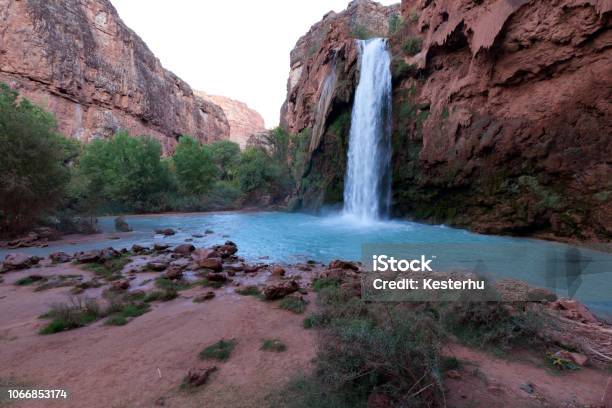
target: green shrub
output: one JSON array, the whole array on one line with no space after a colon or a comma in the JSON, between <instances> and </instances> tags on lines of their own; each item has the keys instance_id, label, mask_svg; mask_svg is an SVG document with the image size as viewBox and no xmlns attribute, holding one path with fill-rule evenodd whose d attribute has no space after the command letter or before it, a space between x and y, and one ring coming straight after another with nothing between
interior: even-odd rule
<instances>
[{"instance_id":1,"label":"green shrub","mask_svg":"<svg viewBox=\"0 0 612 408\"><path fill-rule=\"evenodd\" d=\"M370 304L341 292L336 284L321 287L318 296L320 312L304 320L305 327L322 327L314 374L296 379L284 391L278 405L298 407L318 406L337 407L366 406L368 398L373 392L382 393L393 401L392 406L420 406L441 404L443 400L439 354L442 332L434 314L424 311L412 309L412 305L398 304Z\"/></svg>"},{"instance_id":2,"label":"green shrub","mask_svg":"<svg viewBox=\"0 0 612 408\"><path fill-rule=\"evenodd\" d=\"M162 290L158 290L152 291L146 294L143 300L145 302L161 301L163 302L172 300L178 297L178 292L174 289L170 289Z\"/></svg>"},{"instance_id":3,"label":"green shrub","mask_svg":"<svg viewBox=\"0 0 612 408\"><path fill-rule=\"evenodd\" d=\"M357 39L364 40L371 38L373 36L372 34L364 25L360 24L356 24L351 33L353 37Z\"/></svg>"},{"instance_id":4,"label":"green shrub","mask_svg":"<svg viewBox=\"0 0 612 408\"><path fill-rule=\"evenodd\" d=\"M266 339L262 340L261 350L266 351L281 352L286 351L287 347L286 346L281 340L277 339Z\"/></svg>"},{"instance_id":5,"label":"green shrub","mask_svg":"<svg viewBox=\"0 0 612 408\"><path fill-rule=\"evenodd\" d=\"M259 297L261 294L259 290L256 286L247 286L245 287L236 289L236 293L243 296L252 296Z\"/></svg>"},{"instance_id":6,"label":"green shrub","mask_svg":"<svg viewBox=\"0 0 612 408\"><path fill-rule=\"evenodd\" d=\"M329 324L329 320L325 315L317 313L316 313L306 317L303 321L303 327L306 329L316 328L320 328L328 324Z\"/></svg>"},{"instance_id":7,"label":"green shrub","mask_svg":"<svg viewBox=\"0 0 612 408\"><path fill-rule=\"evenodd\" d=\"M80 265L81 268L92 272L99 276L108 280L115 280L121 278L121 272L125 265L131 262L130 254L122 254L121 256L108 260L103 263L92 263L84 264Z\"/></svg>"},{"instance_id":8,"label":"green shrub","mask_svg":"<svg viewBox=\"0 0 612 408\"><path fill-rule=\"evenodd\" d=\"M230 356L236 344L236 339L224 340L223 339L207 347L200 352L199 357L202 359L214 359L223 361L227 360Z\"/></svg>"},{"instance_id":9,"label":"green shrub","mask_svg":"<svg viewBox=\"0 0 612 408\"><path fill-rule=\"evenodd\" d=\"M536 334L541 331L544 323L543 316L533 311L525 311L518 309L510 313L508 303L492 302L460 302L453 303L441 310L441 319L444 327L465 343L471 346L504 350L508 350L515 346L530 345L541 345L542 341Z\"/></svg>"},{"instance_id":10,"label":"green shrub","mask_svg":"<svg viewBox=\"0 0 612 408\"><path fill-rule=\"evenodd\" d=\"M402 27L403 23L403 21L400 15L395 13L389 17L388 24L388 35L391 36L398 32Z\"/></svg>"},{"instance_id":11,"label":"green shrub","mask_svg":"<svg viewBox=\"0 0 612 408\"><path fill-rule=\"evenodd\" d=\"M217 176L217 169L213 160L213 156L208 146L201 145L198 141L191 137L187 136L181 136L172 159L175 167L176 175L179 186L182 192L188 194L202 194L208 192L211 188Z\"/></svg>"},{"instance_id":12,"label":"green shrub","mask_svg":"<svg viewBox=\"0 0 612 408\"><path fill-rule=\"evenodd\" d=\"M221 141L216 141L209 145L209 149L214 163L217 169L217 173L221 180L228 181L234 180L240 160L240 148L238 144L229 140L219 140Z\"/></svg>"},{"instance_id":13,"label":"green shrub","mask_svg":"<svg viewBox=\"0 0 612 408\"><path fill-rule=\"evenodd\" d=\"M313 281L312 285L314 292L318 292L325 288L330 287L338 287L340 283L338 279L325 277L323 278L318 278Z\"/></svg>"},{"instance_id":14,"label":"green shrub","mask_svg":"<svg viewBox=\"0 0 612 408\"><path fill-rule=\"evenodd\" d=\"M57 131L56 121L53 115L34 105L4 84L0 83L0 149L2 156L0 163L0 234L15 234L23 232L37 223L42 216L52 214L64 197L70 178L70 162L76 156L78 149L77 144L61 136Z\"/></svg>"},{"instance_id":15,"label":"green shrub","mask_svg":"<svg viewBox=\"0 0 612 408\"><path fill-rule=\"evenodd\" d=\"M53 320L39 331L40 334L50 334L82 327L98 319L102 314L98 303L93 299L71 298L70 304L59 304L53 305L49 311L41 317Z\"/></svg>"},{"instance_id":16,"label":"green shrub","mask_svg":"<svg viewBox=\"0 0 612 408\"><path fill-rule=\"evenodd\" d=\"M161 198L168 188L173 185L171 172L167 162L161 160L161 146L157 141L149 137L130 137L127 132L121 131L109 140L97 139L87 145L80 159L80 171L86 182L85 193L86 199L92 202L90 207L99 209L104 208L129 211L148 211L159 208Z\"/></svg>"},{"instance_id":17,"label":"green shrub","mask_svg":"<svg viewBox=\"0 0 612 408\"><path fill-rule=\"evenodd\" d=\"M140 302L135 303L127 303L123 304L112 314L108 318L105 323L108 325L118 325L116 326L124 325L128 322L130 318L134 318L139 316L149 311L150 309L150 305L146 303Z\"/></svg>"},{"instance_id":18,"label":"green shrub","mask_svg":"<svg viewBox=\"0 0 612 408\"><path fill-rule=\"evenodd\" d=\"M158 277L155 281L155 285L161 289L168 290L180 291L188 289L192 287L192 284L184 280L172 280L165 277Z\"/></svg>"},{"instance_id":19,"label":"green shrub","mask_svg":"<svg viewBox=\"0 0 612 408\"><path fill-rule=\"evenodd\" d=\"M22 286L30 285L30 284L41 281L46 280L46 278L42 276L38 275L29 275L29 276L21 278L15 282L15 285Z\"/></svg>"},{"instance_id":20,"label":"green shrub","mask_svg":"<svg viewBox=\"0 0 612 408\"><path fill-rule=\"evenodd\" d=\"M280 308L283 309L288 310L294 313L299 314L304 312L306 308L307 303L303 300L299 298L291 296L287 296L282 299L279 304Z\"/></svg>"},{"instance_id":21,"label":"green shrub","mask_svg":"<svg viewBox=\"0 0 612 408\"><path fill-rule=\"evenodd\" d=\"M403 49L406 54L411 56L415 55L421 51L422 42L421 38L417 37L410 37L405 40L403 45Z\"/></svg>"},{"instance_id":22,"label":"green shrub","mask_svg":"<svg viewBox=\"0 0 612 408\"><path fill-rule=\"evenodd\" d=\"M460 368L460 362L456 357L452 356L442 357L440 363L440 367L442 371L455 370L459 368Z\"/></svg>"}]
</instances>

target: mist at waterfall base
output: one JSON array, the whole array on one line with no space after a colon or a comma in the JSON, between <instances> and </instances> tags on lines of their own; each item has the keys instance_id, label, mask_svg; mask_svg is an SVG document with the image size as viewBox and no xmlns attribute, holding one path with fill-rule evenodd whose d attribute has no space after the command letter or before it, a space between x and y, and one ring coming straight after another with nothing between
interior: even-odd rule
<instances>
[{"instance_id":1,"label":"mist at waterfall base","mask_svg":"<svg viewBox=\"0 0 612 408\"><path fill-rule=\"evenodd\" d=\"M391 59L386 39L374 38L375 39L357 41L360 55L360 73L352 110L347 161L347 172L345 178L344 203L343 214L347 222L369 223L388 216L390 207L391 189L390 165L391 161L391 78L390 65Z\"/></svg>"}]
</instances>

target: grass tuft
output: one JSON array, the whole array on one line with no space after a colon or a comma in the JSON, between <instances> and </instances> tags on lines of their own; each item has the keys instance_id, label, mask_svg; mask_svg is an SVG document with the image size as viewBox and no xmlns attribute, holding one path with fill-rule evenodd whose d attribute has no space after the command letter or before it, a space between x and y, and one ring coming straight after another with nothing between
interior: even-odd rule
<instances>
[{"instance_id":1,"label":"grass tuft","mask_svg":"<svg viewBox=\"0 0 612 408\"><path fill-rule=\"evenodd\" d=\"M227 360L230 356L236 344L237 343L235 339L225 340L223 339L203 349L199 354L200 359L214 359L218 360L223 361Z\"/></svg>"},{"instance_id":2,"label":"grass tuft","mask_svg":"<svg viewBox=\"0 0 612 408\"><path fill-rule=\"evenodd\" d=\"M260 349L264 351L281 352L286 351L287 347L281 340L277 339L264 339L263 341L262 339L262 344Z\"/></svg>"},{"instance_id":3,"label":"grass tuft","mask_svg":"<svg viewBox=\"0 0 612 408\"><path fill-rule=\"evenodd\" d=\"M303 313L305 311L307 303L303 300L297 297L287 296L281 300L279 304L280 308L290 311L297 314Z\"/></svg>"}]
</instances>

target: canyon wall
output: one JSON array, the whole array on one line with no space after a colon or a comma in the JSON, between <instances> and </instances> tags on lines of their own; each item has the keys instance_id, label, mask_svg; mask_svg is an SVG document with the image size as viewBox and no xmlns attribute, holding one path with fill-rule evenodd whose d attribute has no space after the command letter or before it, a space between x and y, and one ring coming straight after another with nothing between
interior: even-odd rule
<instances>
[{"instance_id":1,"label":"canyon wall","mask_svg":"<svg viewBox=\"0 0 612 408\"><path fill-rule=\"evenodd\" d=\"M209 95L202 91L194 91L196 95L221 107L229 123L230 130L229 135L230 140L240 145L241 149L246 148L249 138L252 136L266 131L263 118L259 113L248 106L244 103L224 96L214 95Z\"/></svg>"},{"instance_id":2,"label":"canyon wall","mask_svg":"<svg viewBox=\"0 0 612 408\"><path fill-rule=\"evenodd\" d=\"M165 152L171 152L180 134L189 134L204 143L229 137L230 127L224 112L218 105L195 96L189 85L164 68L142 40L122 22L112 4L107 0L0 0L0 81L18 90L21 94L56 115L60 132L67 136L86 142L92 139L108 137L120 129L125 129L134 135L147 134L160 140Z\"/></svg>"},{"instance_id":3,"label":"canyon wall","mask_svg":"<svg viewBox=\"0 0 612 408\"><path fill-rule=\"evenodd\" d=\"M610 28L611 0L558 0L547 2L523 0L404 0L400 7L383 7L367 0L356 0L342 13L327 15L299 40L292 54L287 99L280 114L282 127L307 139L302 176L295 199L297 207L312 209L341 202L352 100L359 60L354 43L355 38L387 36L393 60L393 209L395 215L468 227L480 232L533 235L563 239L607 241L612 237L612 37Z\"/></svg>"}]
</instances>

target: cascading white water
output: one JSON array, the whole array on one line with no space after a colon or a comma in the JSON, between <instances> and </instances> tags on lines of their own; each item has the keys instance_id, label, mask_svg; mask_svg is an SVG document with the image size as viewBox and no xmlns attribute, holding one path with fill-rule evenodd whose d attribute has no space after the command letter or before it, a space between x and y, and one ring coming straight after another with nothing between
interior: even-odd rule
<instances>
[{"instance_id":1,"label":"cascading white water","mask_svg":"<svg viewBox=\"0 0 612 408\"><path fill-rule=\"evenodd\" d=\"M352 216L364 222L386 217L389 213L391 190L391 174L390 170L391 152L390 132L391 112L391 84L390 57L386 39L378 38L367 40L358 40L361 61L359 82L356 90L351 119L347 168L344 193L344 214Z\"/></svg>"}]
</instances>

